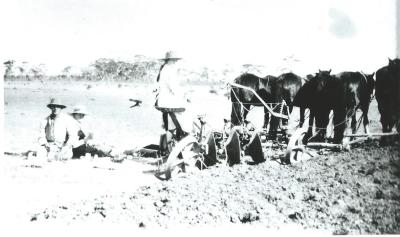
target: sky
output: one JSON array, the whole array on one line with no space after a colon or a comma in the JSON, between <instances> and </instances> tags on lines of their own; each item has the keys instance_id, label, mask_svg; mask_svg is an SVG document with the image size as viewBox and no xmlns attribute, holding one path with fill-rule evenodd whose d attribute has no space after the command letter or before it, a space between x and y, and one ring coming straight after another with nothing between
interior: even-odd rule
<instances>
[{"instance_id":1,"label":"sky","mask_svg":"<svg viewBox=\"0 0 400 237\"><path fill-rule=\"evenodd\" d=\"M218 0L2 0L0 4L0 18L2 34L0 41L2 56L5 60L27 61L34 64L45 63L50 73L56 73L68 65L85 66L101 57L131 60L136 53L161 58L167 50L174 50L190 62L208 66L229 64L256 64L269 66L273 68L285 64L284 58L291 57L296 59L290 66L301 73L311 73L319 69L374 71L387 63L387 57L396 57L396 25L395 0Z\"/></svg>"}]
</instances>

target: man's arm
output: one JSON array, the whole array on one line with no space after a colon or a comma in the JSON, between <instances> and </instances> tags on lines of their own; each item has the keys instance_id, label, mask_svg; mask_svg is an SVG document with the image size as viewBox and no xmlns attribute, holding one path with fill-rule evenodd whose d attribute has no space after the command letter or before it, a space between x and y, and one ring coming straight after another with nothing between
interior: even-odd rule
<instances>
[{"instance_id":1,"label":"man's arm","mask_svg":"<svg viewBox=\"0 0 400 237\"><path fill-rule=\"evenodd\" d=\"M40 124L39 131L39 136L38 141L39 145L42 145L47 143L45 128L46 127L47 119L43 120Z\"/></svg>"},{"instance_id":2,"label":"man's arm","mask_svg":"<svg viewBox=\"0 0 400 237\"><path fill-rule=\"evenodd\" d=\"M79 140L78 133L78 132L80 128L75 119L70 116L66 115L65 116L64 121L66 129L66 131L68 135L68 139L64 142L64 146L68 146L77 147L83 144L82 140Z\"/></svg>"},{"instance_id":3,"label":"man's arm","mask_svg":"<svg viewBox=\"0 0 400 237\"><path fill-rule=\"evenodd\" d=\"M50 149L48 142L47 143L46 133L45 129L48 121L47 117L46 119L42 120L41 124L40 122L39 135L38 142L40 146L44 146L48 152Z\"/></svg>"}]
</instances>

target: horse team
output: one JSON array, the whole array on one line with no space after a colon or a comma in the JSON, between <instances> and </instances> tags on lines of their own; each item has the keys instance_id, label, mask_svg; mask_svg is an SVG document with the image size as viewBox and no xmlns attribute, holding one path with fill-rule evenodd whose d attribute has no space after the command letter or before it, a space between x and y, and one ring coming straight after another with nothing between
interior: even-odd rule
<instances>
[{"instance_id":1,"label":"horse team","mask_svg":"<svg viewBox=\"0 0 400 237\"><path fill-rule=\"evenodd\" d=\"M293 73L285 73L277 77L269 75L263 78L247 73L235 78L233 82L252 89L267 103L278 105L284 100L288 108L290 114L294 105L300 108L300 119L299 126L301 127L305 120L305 110L309 108L309 125L307 134L304 138L304 142L312 141L317 142L326 140L326 133L331 109L333 113L334 134L332 142L340 144L343 139L345 130L349 122L353 133L357 131L357 123L356 114L357 110L361 110L365 133L369 134L369 122L368 115L369 105L373 98L374 90L381 118L382 132L391 132L394 126L400 131L400 59L389 59L388 65L383 67L371 74L365 74L361 72L342 72L335 75L331 75L331 70L318 72L303 79ZM239 125L244 122L251 106L263 106L260 100L250 91L242 88L232 87L230 96L232 104L231 121L233 125ZM269 125L269 138L276 139L279 124L279 118L273 117L269 118L269 111L264 107L264 129ZM275 106L275 110L282 108ZM315 133L312 132L315 126ZM287 123L287 120L282 122Z\"/></svg>"}]
</instances>

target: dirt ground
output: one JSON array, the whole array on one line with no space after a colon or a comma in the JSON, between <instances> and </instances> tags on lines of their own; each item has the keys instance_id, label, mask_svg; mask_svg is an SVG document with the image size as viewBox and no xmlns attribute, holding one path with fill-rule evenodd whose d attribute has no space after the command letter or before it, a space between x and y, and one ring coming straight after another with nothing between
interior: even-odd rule
<instances>
[{"instance_id":1,"label":"dirt ground","mask_svg":"<svg viewBox=\"0 0 400 237\"><path fill-rule=\"evenodd\" d=\"M290 165L281 164L276 152L265 148L266 162L255 165L246 156L239 165L228 167L223 162L204 170L194 170L174 176L170 181L161 181L155 178L152 171L157 167L144 162L152 158L127 159L120 163L111 162L108 158L73 160L62 162L42 162L17 156L5 155L1 160L1 179L6 190L2 196L5 200L2 215L11 224L68 224L84 223L107 224L126 224L145 229L170 228L179 226L191 228L204 227L238 226L282 230L290 228L333 234L400 234L400 146L398 142L386 147L380 147L377 141L370 141L347 152L328 152L305 161ZM128 98L132 98L132 91L145 96L149 94L145 89L130 86L95 86L89 89L87 84L76 85L63 92L63 86L50 85L42 86L21 83L9 84L5 83L5 129L6 151L23 151L29 149L35 141L38 123L48 112L45 105L51 92L56 92L72 106L78 94L82 102L87 103L100 119L94 123L106 125L105 131L99 131L99 141L107 141L107 135L111 137L108 141L121 145L120 150L141 144L137 140L154 141L151 133L158 131L151 120L141 124L133 117L142 115L129 109ZM212 100L216 109L210 110L211 121L222 121L221 114L229 114L229 103L220 95L208 93L209 88L196 88L194 103L203 104L205 110ZM371 106L370 117L372 131L380 131L379 117L375 101ZM157 116L149 101L140 111L150 117ZM257 111L252 116L258 116Z\"/></svg>"}]
</instances>

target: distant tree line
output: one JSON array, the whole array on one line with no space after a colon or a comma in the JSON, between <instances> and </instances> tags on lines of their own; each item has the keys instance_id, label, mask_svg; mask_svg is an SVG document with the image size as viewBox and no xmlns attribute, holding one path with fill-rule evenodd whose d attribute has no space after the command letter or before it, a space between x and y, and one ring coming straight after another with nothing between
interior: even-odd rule
<instances>
[{"instance_id":1,"label":"distant tree line","mask_svg":"<svg viewBox=\"0 0 400 237\"><path fill-rule=\"evenodd\" d=\"M103 58L98 59L87 67L78 69L72 66L67 66L59 73L55 75L51 75L47 73L47 69L45 64L31 65L27 62L18 63L14 60L9 60L3 63L5 68L4 80L57 80L61 79L76 80L99 81L130 81L145 82L155 77L160 64L157 60L149 60L143 57L136 56L134 62L117 61L113 59Z\"/></svg>"},{"instance_id":2,"label":"distant tree line","mask_svg":"<svg viewBox=\"0 0 400 237\"><path fill-rule=\"evenodd\" d=\"M88 66L82 68L78 68L73 66L65 66L58 74L54 75L49 74L45 64L32 65L27 62L17 62L14 60L9 60L3 63L5 68L4 80L39 80L43 81L48 80L94 81L117 82L129 82L150 83L154 82L161 64L160 60L146 57L142 55L136 55L132 61L128 61L116 60L108 58L99 58ZM265 67L259 65L245 64L238 68L234 68L231 66L227 66L216 68L201 66L195 66L183 67L180 71L183 76L187 78L187 82L192 84L217 83L225 82L234 78L245 72L253 73L262 76L265 74Z\"/></svg>"}]
</instances>

